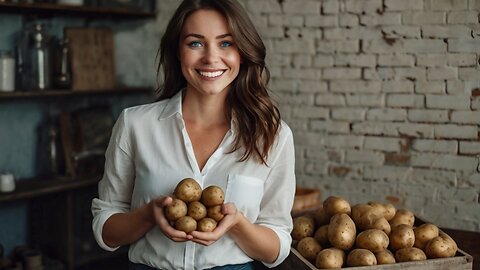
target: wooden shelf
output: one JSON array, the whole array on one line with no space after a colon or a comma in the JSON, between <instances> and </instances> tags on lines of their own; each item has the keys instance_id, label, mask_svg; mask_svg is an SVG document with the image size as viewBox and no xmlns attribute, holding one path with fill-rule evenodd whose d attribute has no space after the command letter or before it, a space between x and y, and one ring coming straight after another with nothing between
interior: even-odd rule
<instances>
[{"instance_id":1,"label":"wooden shelf","mask_svg":"<svg viewBox=\"0 0 480 270\"><path fill-rule=\"evenodd\" d=\"M156 15L154 11L148 12L127 8L116 8L98 7L80 6L60 4L40 3L10 3L0 2L0 13L33 15L54 16L68 17L77 16L84 17L105 18L139 19L152 18Z\"/></svg>"},{"instance_id":2,"label":"wooden shelf","mask_svg":"<svg viewBox=\"0 0 480 270\"><path fill-rule=\"evenodd\" d=\"M136 88L127 88L105 89L91 90L85 91L63 90L25 91L4 92L0 92L0 100L20 99L33 98L50 97L71 96L94 95L124 94L136 94L140 93L147 94L153 94L153 89L148 87L140 87Z\"/></svg>"},{"instance_id":3,"label":"wooden shelf","mask_svg":"<svg viewBox=\"0 0 480 270\"><path fill-rule=\"evenodd\" d=\"M15 191L7 193L0 193L0 203L8 202L25 199L29 199L46 195L63 192L96 185L102 176L95 176L97 177L77 178L69 178L65 177L61 178L43 178L25 179L16 181L16 187Z\"/></svg>"}]
</instances>

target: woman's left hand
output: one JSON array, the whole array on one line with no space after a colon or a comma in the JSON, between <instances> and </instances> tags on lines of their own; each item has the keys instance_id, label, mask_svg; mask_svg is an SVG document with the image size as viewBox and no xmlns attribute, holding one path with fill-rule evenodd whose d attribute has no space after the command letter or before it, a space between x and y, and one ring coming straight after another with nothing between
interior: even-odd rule
<instances>
[{"instance_id":1,"label":"woman's left hand","mask_svg":"<svg viewBox=\"0 0 480 270\"><path fill-rule=\"evenodd\" d=\"M219 239L238 223L241 213L237 211L236 206L232 203L227 203L222 206L222 212L224 215L223 219L218 223L216 228L211 232L206 232L194 231L189 234L194 237L191 241L207 246L211 245Z\"/></svg>"}]
</instances>

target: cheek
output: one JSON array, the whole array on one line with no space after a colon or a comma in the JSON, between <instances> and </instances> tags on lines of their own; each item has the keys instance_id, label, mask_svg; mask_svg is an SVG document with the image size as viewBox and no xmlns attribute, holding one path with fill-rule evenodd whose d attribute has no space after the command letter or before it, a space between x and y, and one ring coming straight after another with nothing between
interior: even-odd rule
<instances>
[{"instance_id":1,"label":"cheek","mask_svg":"<svg viewBox=\"0 0 480 270\"><path fill-rule=\"evenodd\" d=\"M238 68L240 66L241 62L241 58L239 54L237 53L231 53L226 56L226 58L225 58L228 63L230 67L234 68Z\"/></svg>"}]
</instances>

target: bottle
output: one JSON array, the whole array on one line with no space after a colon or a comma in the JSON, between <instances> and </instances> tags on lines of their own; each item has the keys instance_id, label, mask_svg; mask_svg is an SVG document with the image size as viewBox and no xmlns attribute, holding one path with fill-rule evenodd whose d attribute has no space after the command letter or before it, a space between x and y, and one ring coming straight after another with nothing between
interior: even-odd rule
<instances>
[{"instance_id":1,"label":"bottle","mask_svg":"<svg viewBox=\"0 0 480 270\"><path fill-rule=\"evenodd\" d=\"M48 129L49 141L49 151L50 167L50 171L53 175L57 175L59 171L59 167L58 160L59 162L58 152L57 141L58 133L57 129L54 125L50 125Z\"/></svg>"},{"instance_id":2,"label":"bottle","mask_svg":"<svg viewBox=\"0 0 480 270\"><path fill-rule=\"evenodd\" d=\"M71 66L71 62L69 46L69 38L62 38L58 43L58 45L55 50L55 57L54 59L55 63L54 68L53 83L55 88L62 89L67 89L71 88L72 80Z\"/></svg>"},{"instance_id":3,"label":"bottle","mask_svg":"<svg viewBox=\"0 0 480 270\"><path fill-rule=\"evenodd\" d=\"M35 24L29 40L28 53L29 56L27 64L29 67L29 88L32 90L46 90L51 88L50 77L50 62L49 41L49 37L43 24Z\"/></svg>"},{"instance_id":4,"label":"bottle","mask_svg":"<svg viewBox=\"0 0 480 270\"><path fill-rule=\"evenodd\" d=\"M11 51L0 51L0 91L9 92L14 91L15 85L15 60Z\"/></svg>"}]
</instances>

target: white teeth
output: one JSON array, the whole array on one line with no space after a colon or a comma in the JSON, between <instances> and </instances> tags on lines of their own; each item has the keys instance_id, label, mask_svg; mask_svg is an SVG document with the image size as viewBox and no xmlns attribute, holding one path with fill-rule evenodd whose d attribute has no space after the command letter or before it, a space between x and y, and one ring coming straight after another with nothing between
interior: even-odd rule
<instances>
[{"instance_id":1,"label":"white teeth","mask_svg":"<svg viewBox=\"0 0 480 270\"><path fill-rule=\"evenodd\" d=\"M207 72L203 71L199 71L200 75L207 77L208 77L212 78L217 77L223 74L225 72L223 71Z\"/></svg>"}]
</instances>

